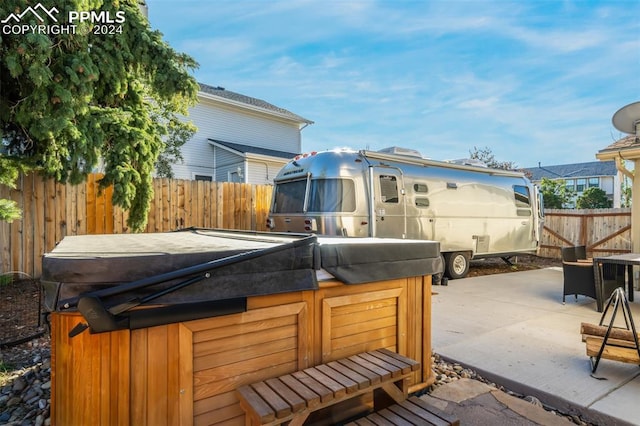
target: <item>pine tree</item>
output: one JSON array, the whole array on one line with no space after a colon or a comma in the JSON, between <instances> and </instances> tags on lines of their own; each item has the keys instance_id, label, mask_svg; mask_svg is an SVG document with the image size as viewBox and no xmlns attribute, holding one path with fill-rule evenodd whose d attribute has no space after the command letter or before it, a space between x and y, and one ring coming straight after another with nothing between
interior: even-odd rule
<instances>
[{"instance_id":1,"label":"pine tree","mask_svg":"<svg viewBox=\"0 0 640 426\"><path fill-rule=\"evenodd\" d=\"M60 1L1 0L0 5L0 21L11 14L20 15L27 7L39 4L50 10L56 6L57 25L69 25L70 12L94 11L98 14L124 17L124 22L113 24L114 32L97 34L91 22L73 22L76 26L73 34L34 33L18 34L0 30L0 172L0 184L13 185L18 172L27 168L62 182L80 183L102 160L105 174L100 184L103 188L113 184L113 203L129 211L129 227L136 231L143 229L146 223L150 201L153 197L152 180L157 160L168 144L183 144L193 132L193 126L180 119L196 101L198 86L190 72L198 66L190 56L176 52L164 41L160 32L151 30L147 20L140 11L136 0L72 0ZM20 24L42 24L34 14L26 13L21 18ZM0 219L13 217L4 202L5 216L0 211Z\"/></svg>"}]
</instances>

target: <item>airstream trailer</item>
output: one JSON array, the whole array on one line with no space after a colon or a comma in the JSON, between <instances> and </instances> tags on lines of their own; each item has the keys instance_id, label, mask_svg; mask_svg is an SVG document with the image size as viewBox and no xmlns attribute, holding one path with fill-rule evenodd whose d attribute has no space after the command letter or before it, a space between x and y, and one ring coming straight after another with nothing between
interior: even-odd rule
<instances>
[{"instance_id":1,"label":"airstream trailer","mask_svg":"<svg viewBox=\"0 0 640 426\"><path fill-rule=\"evenodd\" d=\"M267 224L271 230L279 232L304 232L330 236L423 239L438 241L445 261L445 275L451 278L462 278L468 273L470 259L500 257L506 260L517 254L535 254L539 243L543 218L542 198L533 184L521 172L493 169L466 161L447 162L425 159L416 151L399 148L390 148L380 151L336 150L297 156L281 169L274 180L274 191Z\"/></svg>"}]
</instances>

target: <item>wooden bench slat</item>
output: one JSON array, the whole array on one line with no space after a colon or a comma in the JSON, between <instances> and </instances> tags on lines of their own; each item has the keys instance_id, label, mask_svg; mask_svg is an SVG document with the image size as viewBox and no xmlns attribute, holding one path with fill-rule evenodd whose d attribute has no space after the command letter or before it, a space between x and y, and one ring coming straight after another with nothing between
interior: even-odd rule
<instances>
[{"instance_id":1,"label":"wooden bench slat","mask_svg":"<svg viewBox=\"0 0 640 426\"><path fill-rule=\"evenodd\" d=\"M349 361L350 360L364 368L365 368L376 374L380 376L381 381L387 381L392 377L392 373L390 371L386 370L379 366L370 362L367 360L357 355L353 355L355 356L349 357Z\"/></svg>"},{"instance_id":2,"label":"wooden bench slat","mask_svg":"<svg viewBox=\"0 0 640 426\"><path fill-rule=\"evenodd\" d=\"M381 352L375 351L371 351L370 354L375 357L400 369L402 374L406 374L412 371L411 369L411 365L395 358L387 355Z\"/></svg>"},{"instance_id":3,"label":"wooden bench slat","mask_svg":"<svg viewBox=\"0 0 640 426\"><path fill-rule=\"evenodd\" d=\"M383 417L376 413L370 414L372 415L367 416L367 419L374 423L375 425L380 426L395 426L391 422L387 420Z\"/></svg>"},{"instance_id":4,"label":"wooden bench slat","mask_svg":"<svg viewBox=\"0 0 640 426\"><path fill-rule=\"evenodd\" d=\"M387 408L380 411L377 413L381 416L386 420L390 421L395 426L416 426L400 416Z\"/></svg>"},{"instance_id":5,"label":"wooden bench slat","mask_svg":"<svg viewBox=\"0 0 640 426\"><path fill-rule=\"evenodd\" d=\"M388 409L392 411L404 419L405 419L415 425L420 424L425 424L425 418L418 416L409 410L402 406L402 402L401 404L397 404L391 405Z\"/></svg>"},{"instance_id":6,"label":"wooden bench slat","mask_svg":"<svg viewBox=\"0 0 640 426\"><path fill-rule=\"evenodd\" d=\"M359 384L353 380L336 370L331 368L327 364L323 365L316 366L316 369L320 371L340 384L346 389L347 393L352 393L359 389Z\"/></svg>"},{"instance_id":7,"label":"wooden bench slat","mask_svg":"<svg viewBox=\"0 0 640 426\"><path fill-rule=\"evenodd\" d=\"M368 378L351 369L336 361L332 361L327 364L328 366L344 375L348 377L352 380L357 383L359 389L365 388L369 386L371 382Z\"/></svg>"},{"instance_id":8,"label":"wooden bench slat","mask_svg":"<svg viewBox=\"0 0 640 426\"><path fill-rule=\"evenodd\" d=\"M307 387L312 390L319 395L322 403L326 402L330 400L334 399L334 395L332 391L319 382L302 371L292 373L293 376Z\"/></svg>"},{"instance_id":9,"label":"wooden bench slat","mask_svg":"<svg viewBox=\"0 0 640 426\"><path fill-rule=\"evenodd\" d=\"M339 383L324 374L319 370L315 368L310 368L303 370L306 374L313 378L332 391L335 398L340 398L345 396L347 392L345 388Z\"/></svg>"},{"instance_id":10,"label":"wooden bench slat","mask_svg":"<svg viewBox=\"0 0 640 426\"><path fill-rule=\"evenodd\" d=\"M340 364L362 375L367 378L372 385L379 384L381 380L381 376L368 369L356 363L349 359L343 359L336 361Z\"/></svg>"},{"instance_id":11,"label":"wooden bench slat","mask_svg":"<svg viewBox=\"0 0 640 426\"><path fill-rule=\"evenodd\" d=\"M292 410L288 403L283 399L272 389L264 382L259 382L251 385L251 386L261 398L265 401L274 409L277 418L285 417L291 414Z\"/></svg>"},{"instance_id":12,"label":"wooden bench slat","mask_svg":"<svg viewBox=\"0 0 640 426\"><path fill-rule=\"evenodd\" d=\"M307 387L291 375L280 376L280 380L284 383L303 399L305 400L308 408L312 408L320 404L320 396L312 390Z\"/></svg>"},{"instance_id":13,"label":"wooden bench slat","mask_svg":"<svg viewBox=\"0 0 640 426\"><path fill-rule=\"evenodd\" d=\"M410 398L409 400L403 402L399 405L415 414L421 418L422 418L424 422L428 422L428 424L436 426L442 426L450 424L446 422L437 415L431 412L431 410L422 408L421 406L416 404L414 400Z\"/></svg>"},{"instance_id":14,"label":"wooden bench slat","mask_svg":"<svg viewBox=\"0 0 640 426\"><path fill-rule=\"evenodd\" d=\"M290 388L283 382L277 378L274 378L266 380L267 385L272 389L282 398L283 398L290 407L292 412L298 412L306 408L307 406L306 402L295 392Z\"/></svg>"},{"instance_id":15,"label":"wooden bench slat","mask_svg":"<svg viewBox=\"0 0 640 426\"><path fill-rule=\"evenodd\" d=\"M354 421L347 424L346 426L375 426L375 424L366 418L361 418L363 419L358 419Z\"/></svg>"},{"instance_id":16,"label":"wooden bench slat","mask_svg":"<svg viewBox=\"0 0 640 426\"><path fill-rule=\"evenodd\" d=\"M368 353L358 354L362 358L390 372L392 377L396 377L402 374L401 369L394 365L380 359Z\"/></svg>"},{"instance_id":17,"label":"wooden bench slat","mask_svg":"<svg viewBox=\"0 0 640 426\"><path fill-rule=\"evenodd\" d=\"M419 407L437 417L443 421L439 424L457 426L460 424L459 420L452 415L441 410L429 404L418 397L414 396L405 401Z\"/></svg>"},{"instance_id":18,"label":"wooden bench slat","mask_svg":"<svg viewBox=\"0 0 640 426\"><path fill-rule=\"evenodd\" d=\"M248 404L249 404L258 417L262 424L275 420L275 411L249 386L243 386L237 389L242 401L243 399Z\"/></svg>"},{"instance_id":19,"label":"wooden bench slat","mask_svg":"<svg viewBox=\"0 0 640 426\"><path fill-rule=\"evenodd\" d=\"M412 371L416 371L420 369L420 362L417 361L399 354L384 348L373 351L376 353L381 353L389 357L397 360L402 362L402 363L410 365Z\"/></svg>"}]
</instances>

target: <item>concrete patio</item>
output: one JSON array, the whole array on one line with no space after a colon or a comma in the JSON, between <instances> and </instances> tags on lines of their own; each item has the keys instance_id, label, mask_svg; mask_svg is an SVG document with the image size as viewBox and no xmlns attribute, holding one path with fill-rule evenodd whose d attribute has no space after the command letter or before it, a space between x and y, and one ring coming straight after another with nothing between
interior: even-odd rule
<instances>
[{"instance_id":1,"label":"concrete patio","mask_svg":"<svg viewBox=\"0 0 640 426\"><path fill-rule=\"evenodd\" d=\"M449 281L449 286L433 286L432 341L433 350L445 358L472 368L485 377L515 392L536 397L545 404L569 413L578 413L594 424L640 424L640 368L636 365L603 359L592 377L590 359L586 356L585 345L581 340L580 327L581 322L599 323L602 314L597 312L595 300L579 295L577 302L573 296L568 296L566 305L562 304L563 273L561 267L483 276ZM636 327L640 324L640 292L635 291L635 302L630 303ZM621 312L617 318L622 319Z\"/></svg>"}]
</instances>

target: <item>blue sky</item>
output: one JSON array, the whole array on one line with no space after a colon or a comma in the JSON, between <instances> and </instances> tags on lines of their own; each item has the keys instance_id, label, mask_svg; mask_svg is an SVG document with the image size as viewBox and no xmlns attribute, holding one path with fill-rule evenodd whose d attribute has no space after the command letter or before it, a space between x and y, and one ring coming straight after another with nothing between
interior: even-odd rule
<instances>
[{"instance_id":1,"label":"blue sky","mask_svg":"<svg viewBox=\"0 0 640 426\"><path fill-rule=\"evenodd\" d=\"M382 0L208 0L148 0L150 26L164 33L164 38L176 50L190 54L201 64L195 75L198 81L264 100L316 122L302 131L303 151L332 149L339 147L379 149L393 145L418 149L425 157L442 160L468 157L471 149L489 147L498 161L512 161L521 167L595 161L595 153L625 135L612 126L611 117L621 107L640 100L640 0L574 1L447 0L432 1Z\"/></svg>"}]
</instances>

